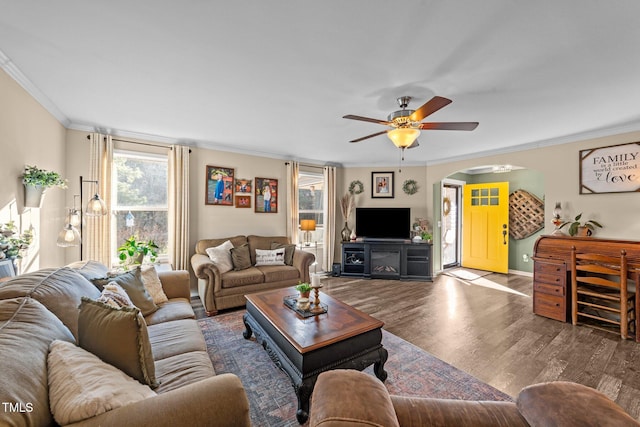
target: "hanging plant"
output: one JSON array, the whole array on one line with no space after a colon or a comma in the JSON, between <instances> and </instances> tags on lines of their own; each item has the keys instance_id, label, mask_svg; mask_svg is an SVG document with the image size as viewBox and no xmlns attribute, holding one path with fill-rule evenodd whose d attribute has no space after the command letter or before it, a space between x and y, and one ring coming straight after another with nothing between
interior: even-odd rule
<instances>
[{"instance_id":1,"label":"hanging plant","mask_svg":"<svg viewBox=\"0 0 640 427\"><path fill-rule=\"evenodd\" d=\"M364 192L364 188L363 183L359 180L355 180L351 182L349 187L348 190L350 194L355 195L360 194Z\"/></svg>"},{"instance_id":2,"label":"hanging plant","mask_svg":"<svg viewBox=\"0 0 640 427\"><path fill-rule=\"evenodd\" d=\"M64 179L56 172L40 169L36 166L31 166L27 165L22 176L23 184L31 186L41 186L47 188L52 187L67 188L67 181Z\"/></svg>"},{"instance_id":3,"label":"hanging plant","mask_svg":"<svg viewBox=\"0 0 640 427\"><path fill-rule=\"evenodd\" d=\"M402 188L405 194L412 195L416 193L417 193L419 187L418 186L416 181L411 179L409 179L404 181Z\"/></svg>"}]
</instances>

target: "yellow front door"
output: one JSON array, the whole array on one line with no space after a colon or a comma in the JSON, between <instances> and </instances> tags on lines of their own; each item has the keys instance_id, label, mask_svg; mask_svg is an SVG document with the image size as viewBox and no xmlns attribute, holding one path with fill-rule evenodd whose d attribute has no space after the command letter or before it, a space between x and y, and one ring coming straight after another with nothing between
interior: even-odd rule
<instances>
[{"instance_id":1,"label":"yellow front door","mask_svg":"<svg viewBox=\"0 0 640 427\"><path fill-rule=\"evenodd\" d=\"M472 268L503 273L508 273L508 259L509 237L508 231L509 205L509 182L500 182L498 183L468 184L464 186L463 194L462 255L462 266Z\"/></svg>"}]
</instances>

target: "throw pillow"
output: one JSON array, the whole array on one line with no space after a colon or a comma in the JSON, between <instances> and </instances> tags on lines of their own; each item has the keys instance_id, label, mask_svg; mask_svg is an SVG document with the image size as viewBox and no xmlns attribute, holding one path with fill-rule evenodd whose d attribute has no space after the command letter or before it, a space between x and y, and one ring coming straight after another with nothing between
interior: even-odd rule
<instances>
[{"instance_id":1,"label":"throw pillow","mask_svg":"<svg viewBox=\"0 0 640 427\"><path fill-rule=\"evenodd\" d=\"M142 281L146 290L147 290L155 304L162 304L168 301L168 298L163 289L161 281L155 268L152 264L151 266L143 266L141 269L141 273Z\"/></svg>"},{"instance_id":2,"label":"throw pillow","mask_svg":"<svg viewBox=\"0 0 640 427\"><path fill-rule=\"evenodd\" d=\"M124 307L116 309L106 304L83 297L81 302L78 323L78 342L81 347L97 356L104 361L116 367L137 380L154 388L158 385L155 376L155 366L145 320L138 309L134 307Z\"/></svg>"},{"instance_id":3,"label":"throw pillow","mask_svg":"<svg viewBox=\"0 0 640 427\"><path fill-rule=\"evenodd\" d=\"M266 250L256 249L256 266L277 265L285 265L285 248L279 248L281 249Z\"/></svg>"},{"instance_id":4,"label":"throw pillow","mask_svg":"<svg viewBox=\"0 0 640 427\"><path fill-rule=\"evenodd\" d=\"M127 293L134 305L139 308L143 315L146 316L156 311L158 308L144 286L142 279L141 270L139 266L132 270L116 276L98 279L93 279L93 283L103 287L110 282L114 282L121 286Z\"/></svg>"},{"instance_id":5,"label":"throw pillow","mask_svg":"<svg viewBox=\"0 0 640 427\"><path fill-rule=\"evenodd\" d=\"M104 287L100 297L96 300L109 305L115 308L128 307L133 307L134 305L125 290L115 282L111 282Z\"/></svg>"},{"instance_id":6,"label":"throw pillow","mask_svg":"<svg viewBox=\"0 0 640 427\"><path fill-rule=\"evenodd\" d=\"M222 244L218 246L209 248L206 249L206 252L209 257L216 265L221 274L229 271L233 269L234 267L232 259L231 250L235 246L228 240Z\"/></svg>"},{"instance_id":7,"label":"throw pillow","mask_svg":"<svg viewBox=\"0 0 640 427\"><path fill-rule=\"evenodd\" d=\"M50 345L47 360L50 407L55 420L60 426L81 421L103 413L156 395L148 386L141 384L118 369L102 361L96 356L69 342L54 340Z\"/></svg>"},{"instance_id":8,"label":"throw pillow","mask_svg":"<svg viewBox=\"0 0 640 427\"><path fill-rule=\"evenodd\" d=\"M284 244L275 242L271 242L271 249L275 249L284 248L285 250L284 260L286 265L293 265L293 258L296 245L292 244Z\"/></svg>"},{"instance_id":9,"label":"throw pillow","mask_svg":"<svg viewBox=\"0 0 640 427\"><path fill-rule=\"evenodd\" d=\"M237 247L231 248L231 253L234 270L238 271L246 269L252 266L251 261L249 248L248 244L244 244Z\"/></svg>"}]
</instances>

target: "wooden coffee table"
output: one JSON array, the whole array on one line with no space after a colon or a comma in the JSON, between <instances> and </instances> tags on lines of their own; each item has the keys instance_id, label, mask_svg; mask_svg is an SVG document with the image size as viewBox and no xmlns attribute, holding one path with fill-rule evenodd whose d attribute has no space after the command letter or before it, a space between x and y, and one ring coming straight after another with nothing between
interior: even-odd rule
<instances>
[{"instance_id":1,"label":"wooden coffee table","mask_svg":"<svg viewBox=\"0 0 640 427\"><path fill-rule=\"evenodd\" d=\"M293 310L283 304L286 296L298 294L294 287L276 290L247 295L246 312L243 317L246 330L243 335L247 340L254 334L276 365L290 377L298 400L297 420L301 424L307 421L309 410L309 400L318 375L322 372L334 369L353 369L362 370L373 364L375 375L383 382L387 376L384 366L388 355L381 343L383 322L321 292L319 300L329 308L327 313L307 318L303 318Z\"/></svg>"}]
</instances>

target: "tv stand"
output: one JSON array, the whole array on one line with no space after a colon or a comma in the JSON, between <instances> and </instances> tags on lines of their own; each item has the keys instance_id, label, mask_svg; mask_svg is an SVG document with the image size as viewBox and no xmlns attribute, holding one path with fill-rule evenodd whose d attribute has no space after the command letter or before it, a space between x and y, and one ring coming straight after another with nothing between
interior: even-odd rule
<instances>
[{"instance_id":1,"label":"tv stand","mask_svg":"<svg viewBox=\"0 0 640 427\"><path fill-rule=\"evenodd\" d=\"M432 280L432 263L431 259L432 243L415 243L405 239L366 239L361 242L342 242L342 275L356 277L401 280Z\"/></svg>"}]
</instances>

